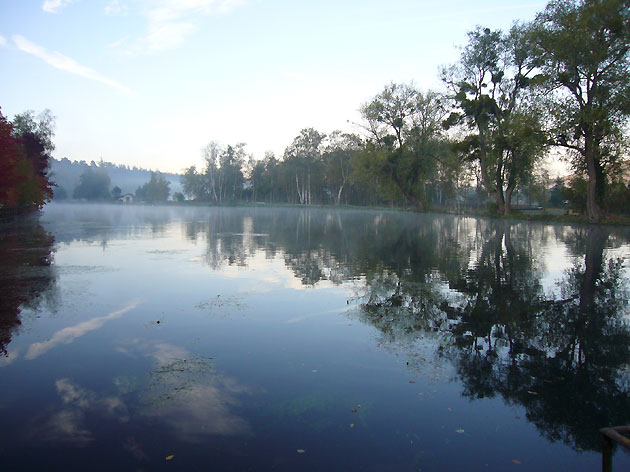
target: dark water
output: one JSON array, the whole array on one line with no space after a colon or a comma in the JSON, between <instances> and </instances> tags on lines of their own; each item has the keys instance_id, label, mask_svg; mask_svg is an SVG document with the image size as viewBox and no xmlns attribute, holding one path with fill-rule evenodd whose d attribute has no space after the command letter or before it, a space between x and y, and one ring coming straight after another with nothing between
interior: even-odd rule
<instances>
[{"instance_id":1,"label":"dark water","mask_svg":"<svg viewBox=\"0 0 630 472\"><path fill-rule=\"evenodd\" d=\"M187 470L372 470L376 471L491 470L600 470L600 427L630 423L630 332L628 303L630 238L629 229L577 227L391 212L310 210L157 208L49 205L41 217L3 225L0 230L0 465L1 470ZM630 455L618 449L614 457L615 471L630 467Z\"/></svg>"}]
</instances>

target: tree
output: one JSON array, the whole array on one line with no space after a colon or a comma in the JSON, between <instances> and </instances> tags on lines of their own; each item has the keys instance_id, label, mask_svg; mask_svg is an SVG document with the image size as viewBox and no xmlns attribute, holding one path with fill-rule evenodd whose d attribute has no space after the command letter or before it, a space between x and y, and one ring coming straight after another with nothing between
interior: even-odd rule
<instances>
[{"instance_id":1,"label":"tree","mask_svg":"<svg viewBox=\"0 0 630 472\"><path fill-rule=\"evenodd\" d=\"M323 158L325 169L325 176L327 184L333 192L335 205L341 204L342 193L348 182L351 168L350 164L352 156L361 148L362 143L360 137L354 134L344 133L338 130L332 132L329 136L324 149Z\"/></svg>"},{"instance_id":2,"label":"tree","mask_svg":"<svg viewBox=\"0 0 630 472\"><path fill-rule=\"evenodd\" d=\"M151 203L164 202L167 200L170 193L170 184L160 172L151 172L150 181L144 184L136 190L136 196L139 200Z\"/></svg>"},{"instance_id":3,"label":"tree","mask_svg":"<svg viewBox=\"0 0 630 472\"><path fill-rule=\"evenodd\" d=\"M17 169L18 163L21 158L17 141L13 135L13 125L0 113L0 205L12 207L16 206L18 196L16 190L19 180Z\"/></svg>"},{"instance_id":4,"label":"tree","mask_svg":"<svg viewBox=\"0 0 630 472\"><path fill-rule=\"evenodd\" d=\"M508 215L511 211L511 197L518 185L529 177L536 159L542 157L546 138L542 132L542 114L536 109L537 102L531 93L531 77L535 69L526 28L515 25L508 34L480 27L468 33L469 40L461 55L459 63L442 71L442 78L453 92L453 100L458 110L449 117L445 126L462 125L470 132L455 147L468 161L477 161L480 167L481 181L487 192L494 195L497 212Z\"/></svg>"},{"instance_id":5,"label":"tree","mask_svg":"<svg viewBox=\"0 0 630 472\"><path fill-rule=\"evenodd\" d=\"M54 191L53 199L56 200L65 200L68 198L68 194L65 188L63 187L56 187Z\"/></svg>"},{"instance_id":6,"label":"tree","mask_svg":"<svg viewBox=\"0 0 630 472\"><path fill-rule=\"evenodd\" d=\"M242 170L249 157L245 150L245 143L237 143L235 146L228 145L219 157L219 166L218 170L219 182L219 201L233 201L241 197L241 193L243 188L244 178Z\"/></svg>"},{"instance_id":7,"label":"tree","mask_svg":"<svg viewBox=\"0 0 630 472\"><path fill-rule=\"evenodd\" d=\"M91 201L98 200L111 200L111 194L109 189L110 185L110 178L106 170L95 165L86 168L79 178L79 183L75 188L73 194L73 198L78 199L86 199Z\"/></svg>"},{"instance_id":8,"label":"tree","mask_svg":"<svg viewBox=\"0 0 630 472\"><path fill-rule=\"evenodd\" d=\"M609 167L618 157L624 126L630 114L630 0L556 0L549 3L544 11L535 19L532 40L536 47L536 57L542 72L541 77L552 96L550 141L554 144L570 151L574 167L587 175L586 208L590 222L599 222L602 217L601 205L602 187Z\"/></svg>"},{"instance_id":9,"label":"tree","mask_svg":"<svg viewBox=\"0 0 630 472\"><path fill-rule=\"evenodd\" d=\"M312 128L301 129L300 133L286 149L284 155L284 161L292 176L294 175L295 179L295 189L297 193L299 203L309 205L316 202L317 198L321 199L321 185L323 181L322 145L326 136Z\"/></svg>"},{"instance_id":10,"label":"tree","mask_svg":"<svg viewBox=\"0 0 630 472\"><path fill-rule=\"evenodd\" d=\"M206 188L203 176L196 172L196 166L191 166L185 170L182 176L182 188L184 195L196 200L206 200L208 196L207 188Z\"/></svg>"},{"instance_id":11,"label":"tree","mask_svg":"<svg viewBox=\"0 0 630 472\"><path fill-rule=\"evenodd\" d=\"M116 186L112 189L111 194L113 199L116 200L121 197L122 192L121 188L117 186Z\"/></svg>"},{"instance_id":12,"label":"tree","mask_svg":"<svg viewBox=\"0 0 630 472\"><path fill-rule=\"evenodd\" d=\"M567 190L562 179L556 178L554 185L551 190L549 200L549 205L555 208L559 208L563 207L565 199L567 194Z\"/></svg>"},{"instance_id":13,"label":"tree","mask_svg":"<svg viewBox=\"0 0 630 472\"><path fill-rule=\"evenodd\" d=\"M424 210L426 196L424 189L426 183L434 173L436 165L446 151L441 124L445 115L445 111L442 100L436 92L430 91L423 93L410 85L391 83L379 94L361 108L361 114L367 123L366 128L369 135L368 143L362 152L358 153L354 161L357 176L363 176L363 180L371 174L378 176L380 189L391 198L398 192L414 205L415 209L420 212Z\"/></svg>"},{"instance_id":14,"label":"tree","mask_svg":"<svg viewBox=\"0 0 630 472\"><path fill-rule=\"evenodd\" d=\"M221 193L222 180L219 174L219 169L220 165L219 161L219 157L222 151L220 144L216 141L212 141L202 149L202 155L206 163L206 166L204 174L204 180L205 186L198 182L198 191L207 189L208 196L216 202L219 202L219 196ZM207 192L199 192L202 194ZM217 193L217 188L219 189Z\"/></svg>"},{"instance_id":15,"label":"tree","mask_svg":"<svg viewBox=\"0 0 630 472\"><path fill-rule=\"evenodd\" d=\"M50 181L49 170L50 154L54 148L52 141L54 125L54 118L48 109L36 117L32 111L16 115L12 124L0 113L0 205L20 212L40 208L52 198L52 188L54 184Z\"/></svg>"},{"instance_id":16,"label":"tree","mask_svg":"<svg viewBox=\"0 0 630 472\"><path fill-rule=\"evenodd\" d=\"M264 166L263 172L259 182L256 183L256 191L257 199L259 194L266 201L272 203L275 201L282 201L283 197L286 202L286 195L283 194L280 175L282 163L276 158L274 153L270 151L267 151L262 162ZM257 163L257 167L261 164Z\"/></svg>"}]
</instances>

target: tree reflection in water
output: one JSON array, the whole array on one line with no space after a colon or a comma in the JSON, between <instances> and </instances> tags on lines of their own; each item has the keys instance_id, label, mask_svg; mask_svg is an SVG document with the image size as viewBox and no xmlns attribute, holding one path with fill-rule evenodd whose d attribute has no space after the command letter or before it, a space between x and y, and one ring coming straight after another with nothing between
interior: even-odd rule
<instances>
[{"instance_id":1,"label":"tree reflection in water","mask_svg":"<svg viewBox=\"0 0 630 472\"><path fill-rule=\"evenodd\" d=\"M438 354L453 362L463 385L463 395L475 399L500 395L506 402L523 405L528 419L551 441L561 440L577 449L600 450L599 427L630 423L630 386L626 368L630 360L630 328L627 321L628 307L627 281L623 277L623 260L604 256L610 233L600 227L578 229L567 233L566 243L571 244L576 254L583 254L558 282L560 297L546 293L541 281L544 270L540 255L536 254L536 234L517 234L524 230L531 233L533 228L500 222L481 229L481 248L472 248L471 254L476 256L460 266L459 273L446 274L448 290L444 289L442 279L410 267L406 270L384 271L369 278L360 317L393 337L397 333L417 331L419 335L437 330L444 334Z\"/></svg>"},{"instance_id":2,"label":"tree reflection in water","mask_svg":"<svg viewBox=\"0 0 630 472\"><path fill-rule=\"evenodd\" d=\"M56 278L55 270L52 264L52 256L54 237L40 225L36 215L28 215L15 222L5 223L0 227L0 265L2 269L0 273L0 350L4 356L8 356L7 347L11 341L13 333L17 327L21 324L20 315L23 309L36 307L44 300L51 302L54 297L54 289Z\"/></svg>"},{"instance_id":3,"label":"tree reflection in water","mask_svg":"<svg viewBox=\"0 0 630 472\"><path fill-rule=\"evenodd\" d=\"M401 336L416 340L439 337L440 347L435 354L454 364L465 396L472 399L498 397L525 408L527 417L551 441L564 441L576 449L600 450L599 427L630 423L630 377L626 374L630 358L630 329L627 322L628 306L627 280L622 261L614 257L613 247L628 243L627 233L606 228L558 226L442 216L363 212L337 212L313 210L216 209L206 212L192 213L181 221L186 239L205 241L204 262L214 269L227 265L247 265L254 256L262 254L269 259L279 258L304 285L315 285L324 280L337 285L350 280L361 290L358 317L381 331L394 347ZM1 264L9 269L2 273L0 304L2 319L0 346L4 351L19 320L20 307L35 305L53 292L55 273L50 264L53 239L33 220L29 231L4 229L0 244ZM542 250L555 240L574 257L574 264L563 272L554 288L545 279L552 263Z\"/></svg>"}]
</instances>

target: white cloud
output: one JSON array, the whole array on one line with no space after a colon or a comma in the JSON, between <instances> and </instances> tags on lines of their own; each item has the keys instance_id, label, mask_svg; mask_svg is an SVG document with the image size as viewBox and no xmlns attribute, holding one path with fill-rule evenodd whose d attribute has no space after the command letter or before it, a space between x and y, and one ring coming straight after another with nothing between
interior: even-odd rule
<instances>
[{"instance_id":1,"label":"white cloud","mask_svg":"<svg viewBox=\"0 0 630 472\"><path fill-rule=\"evenodd\" d=\"M7 45L7 42L5 37L1 35L0 36L0 47L3 47Z\"/></svg>"},{"instance_id":2,"label":"white cloud","mask_svg":"<svg viewBox=\"0 0 630 472\"><path fill-rule=\"evenodd\" d=\"M61 9L71 4L75 0L45 0L42 5L42 10L48 13L57 13Z\"/></svg>"},{"instance_id":3,"label":"white cloud","mask_svg":"<svg viewBox=\"0 0 630 472\"><path fill-rule=\"evenodd\" d=\"M102 317L97 317L73 326L67 327L58 331L47 341L34 343L30 346L24 358L32 360L40 356L60 344L71 344L75 339L84 335L91 331L101 328L106 321L120 317L125 313L133 309L137 306L137 302L133 302L121 309Z\"/></svg>"},{"instance_id":4,"label":"white cloud","mask_svg":"<svg viewBox=\"0 0 630 472\"><path fill-rule=\"evenodd\" d=\"M126 4L120 2L120 0L112 0L106 5L105 10L106 15L110 16L117 15L126 15L128 11L128 8Z\"/></svg>"},{"instance_id":5,"label":"white cloud","mask_svg":"<svg viewBox=\"0 0 630 472\"><path fill-rule=\"evenodd\" d=\"M127 53L136 54L155 53L175 49L197 30L199 18L214 14L227 13L242 4L245 0L160 0L151 4L153 5L145 13L148 22L146 35L138 38L125 48Z\"/></svg>"},{"instance_id":6,"label":"white cloud","mask_svg":"<svg viewBox=\"0 0 630 472\"><path fill-rule=\"evenodd\" d=\"M90 68L79 64L73 59L58 52L49 52L44 48L34 43L19 35L14 35L13 40L17 47L24 52L35 56L41 59L53 67L77 75L99 82L119 90L129 95L132 95L132 91L126 87L114 80L104 76Z\"/></svg>"}]
</instances>

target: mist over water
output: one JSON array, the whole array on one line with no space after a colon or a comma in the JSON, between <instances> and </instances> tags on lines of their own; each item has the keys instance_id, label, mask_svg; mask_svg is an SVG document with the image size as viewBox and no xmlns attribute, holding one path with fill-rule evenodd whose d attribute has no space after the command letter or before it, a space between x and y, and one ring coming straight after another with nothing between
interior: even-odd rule
<instances>
[{"instance_id":1,"label":"mist over water","mask_svg":"<svg viewBox=\"0 0 630 472\"><path fill-rule=\"evenodd\" d=\"M253 207L249 208L51 204L37 217L1 226L0 377L3 387L0 459L7 470L167 470L373 470L595 470L601 466L599 427L630 423L630 376L629 275L630 232L627 228L574 226L382 211ZM620 450L614 454L615 469L630 466L630 455Z\"/></svg>"}]
</instances>

